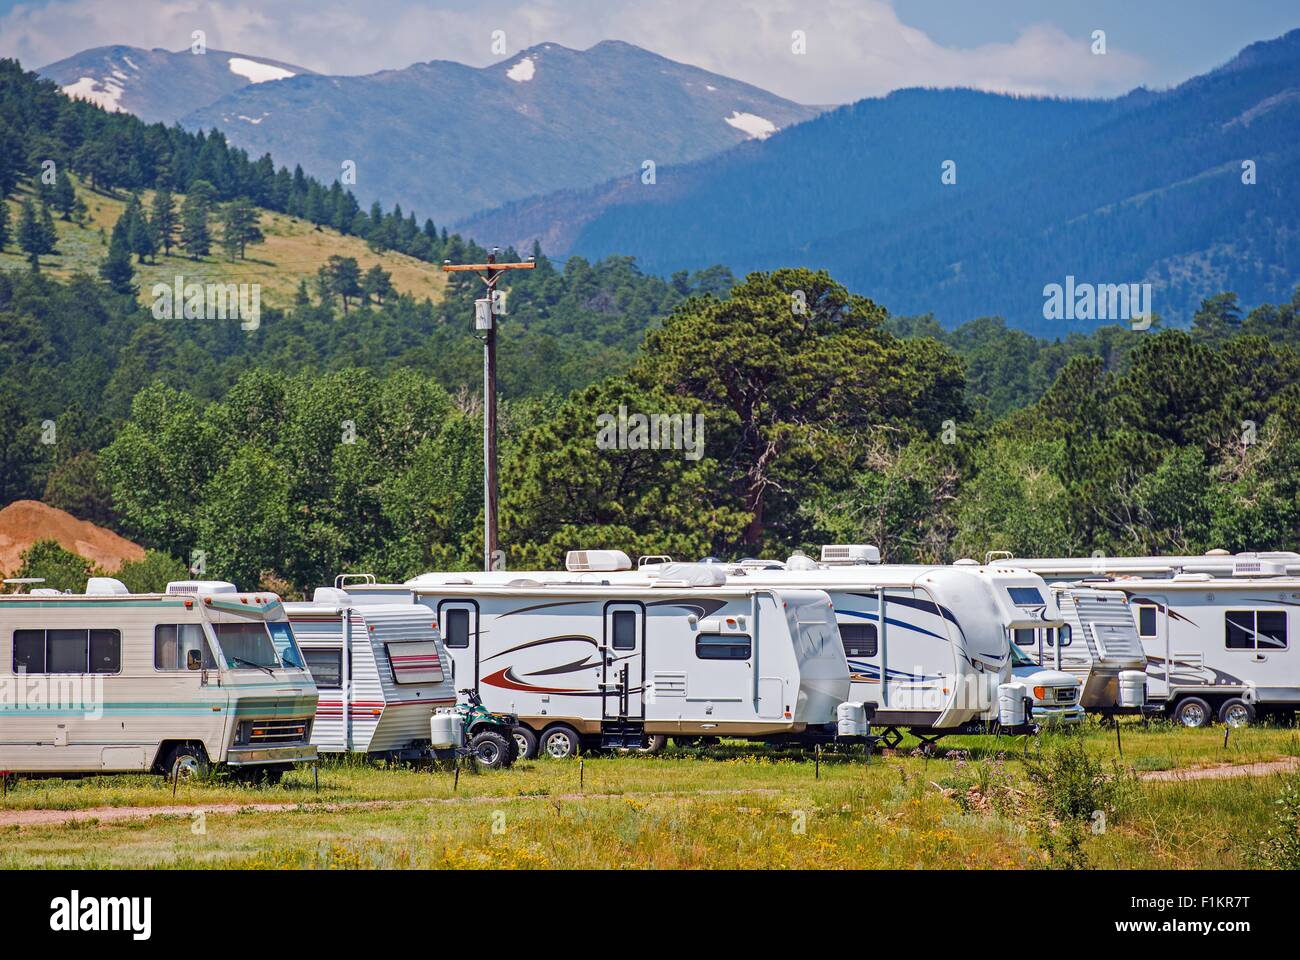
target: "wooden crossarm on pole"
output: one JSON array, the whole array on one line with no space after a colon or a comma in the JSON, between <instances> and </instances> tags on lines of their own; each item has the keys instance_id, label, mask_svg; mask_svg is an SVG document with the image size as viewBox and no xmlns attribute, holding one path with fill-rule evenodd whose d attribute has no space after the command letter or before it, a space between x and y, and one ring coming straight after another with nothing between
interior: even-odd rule
<instances>
[{"instance_id":1,"label":"wooden crossarm on pole","mask_svg":"<svg viewBox=\"0 0 1300 960\"><path fill-rule=\"evenodd\" d=\"M495 263L473 264L443 264L441 269L445 272L453 272L476 271L518 269L534 269L537 265L533 262L520 262L516 263Z\"/></svg>"}]
</instances>

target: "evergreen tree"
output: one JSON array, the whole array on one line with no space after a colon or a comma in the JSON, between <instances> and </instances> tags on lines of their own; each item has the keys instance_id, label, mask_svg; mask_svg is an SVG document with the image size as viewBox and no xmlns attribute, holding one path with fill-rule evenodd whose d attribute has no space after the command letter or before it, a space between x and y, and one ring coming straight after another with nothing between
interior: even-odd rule
<instances>
[{"instance_id":1,"label":"evergreen tree","mask_svg":"<svg viewBox=\"0 0 1300 960\"><path fill-rule=\"evenodd\" d=\"M62 220L69 221L77 208L78 198L73 184L64 166L60 166L51 193L51 203L60 212Z\"/></svg>"},{"instance_id":2,"label":"evergreen tree","mask_svg":"<svg viewBox=\"0 0 1300 960\"><path fill-rule=\"evenodd\" d=\"M180 243L191 258L196 260L209 254L211 246L211 238L208 221L209 211L208 192L196 188L204 181L198 181L192 188L181 207Z\"/></svg>"},{"instance_id":3,"label":"evergreen tree","mask_svg":"<svg viewBox=\"0 0 1300 960\"><path fill-rule=\"evenodd\" d=\"M39 212L29 198L23 202L17 237L19 245L28 256L33 272L39 272L39 256L55 252L55 234L48 208L42 205Z\"/></svg>"},{"instance_id":4,"label":"evergreen tree","mask_svg":"<svg viewBox=\"0 0 1300 960\"><path fill-rule=\"evenodd\" d=\"M9 216L8 205L1 196L0 199L0 251L2 251L9 241Z\"/></svg>"},{"instance_id":5,"label":"evergreen tree","mask_svg":"<svg viewBox=\"0 0 1300 960\"><path fill-rule=\"evenodd\" d=\"M126 241L129 251L137 256L140 262L145 262L153 257L157 248L154 231L145 214L138 194L132 194L122 219L126 221L125 227Z\"/></svg>"},{"instance_id":6,"label":"evergreen tree","mask_svg":"<svg viewBox=\"0 0 1300 960\"><path fill-rule=\"evenodd\" d=\"M228 257L233 260L237 251L241 259L245 258L246 244L263 242L264 237L258 225L259 213L246 198L239 198L226 206L223 215L223 226L222 245Z\"/></svg>"},{"instance_id":7,"label":"evergreen tree","mask_svg":"<svg viewBox=\"0 0 1300 960\"><path fill-rule=\"evenodd\" d=\"M152 204L151 223L154 229L157 246L161 246L165 255L170 255L171 247L175 244L179 223L174 198L170 190L164 187L156 191Z\"/></svg>"},{"instance_id":8,"label":"evergreen tree","mask_svg":"<svg viewBox=\"0 0 1300 960\"><path fill-rule=\"evenodd\" d=\"M378 263L366 270L362 283L363 292L366 299L382 305L387 297L391 295L393 288L391 281L391 273L384 270Z\"/></svg>"},{"instance_id":9,"label":"evergreen tree","mask_svg":"<svg viewBox=\"0 0 1300 960\"><path fill-rule=\"evenodd\" d=\"M134 296L136 290L133 284L134 270L131 261L130 225L126 214L118 220L112 232L108 254L100 266L99 273L115 292Z\"/></svg>"}]
</instances>

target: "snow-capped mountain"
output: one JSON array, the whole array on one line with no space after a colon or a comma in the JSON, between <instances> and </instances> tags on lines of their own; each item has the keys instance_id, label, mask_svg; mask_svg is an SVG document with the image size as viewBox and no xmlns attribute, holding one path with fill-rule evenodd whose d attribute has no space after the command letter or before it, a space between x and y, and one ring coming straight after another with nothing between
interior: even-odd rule
<instances>
[{"instance_id":1,"label":"snow-capped mountain","mask_svg":"<svg viewBox=\"0 0 1300 960\"><path fill-rule=\"evenodd\" d=\"M245 87L309 73L305 68L266 58L240 53L210 49L199 55L188 49L176 52L119 45L88 49L40 69L39 73L57 83L66 94L93 102L112 112L130 112L147 121L173 123L186 114Z\"/></svg>"}]
</instances>

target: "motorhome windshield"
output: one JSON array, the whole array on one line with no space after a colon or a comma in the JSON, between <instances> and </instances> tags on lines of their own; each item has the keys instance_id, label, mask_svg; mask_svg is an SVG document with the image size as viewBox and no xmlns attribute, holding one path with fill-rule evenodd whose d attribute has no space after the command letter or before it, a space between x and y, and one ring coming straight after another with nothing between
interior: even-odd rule
<instances>
[{"instance_id":1,"label":"motorhome windshield","mask_svg":"<svg viewBox=\"0 0 1300 960\"><path fill-rule=\"evenodd\" d=\"M242 623L218 623L213 626L227 666L232 669L247 668L273 669L279 667L301 668L302 658L287 623L246 622Z\"/></svg>"}]
</instances>

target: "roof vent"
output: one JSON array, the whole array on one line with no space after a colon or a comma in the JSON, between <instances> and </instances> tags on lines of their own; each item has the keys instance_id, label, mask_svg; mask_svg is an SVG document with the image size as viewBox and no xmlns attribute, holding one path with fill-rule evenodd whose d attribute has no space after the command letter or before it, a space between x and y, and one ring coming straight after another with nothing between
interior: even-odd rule
<instances>
[{"instance_id":1,"label":"roof vent","mask_svg":"<svg viewBox=\"0 0 1300 960\"><path fill-rule=\"evenodd\" d=\"M238 592L234 584L224 581L186 580L167 583L165 593L169 595L197 595L220 594L232 594Z\"/></svg>"},{"instance_id":2,"label":"roof vent","mask_svg":"<svg viewBox=\"0 0 1300 960\"><path fill-rule=\"evenodd\" d=\"M797 551L790 556L786 562L786 569L793 571L806 571L818 569L818 563L801 551Z\"/></svg>"},{"instance_id":3,"label":"roof vent","mask_svg":"<svg viewBox=\"0 0 1300 960\"><path fill-rule=\"evenodd\" d=\"M130 591L121 581L110 577L93 577L88 579L85 594L90 595L129 595Z\"/></svg>"},{"instance_id":4,"label":"roof vent","mask_svg":"<svg viewBox=\"0 0 1300 960\"><path fill-rule=\"evenodd\" d=\"M1204 582L1213 579L1211 575L1207 573L1178 573L1173 575L1171 579L1175 582Z\"/></svg>"},{"instance_id":5,"label":"roof vent","mask_svg":"<svg viewBox=\"0 0 1300 960\"><path fill-rule=\"evenodd\" d=\"M1212 557L1229 556L1230 554L1228 550L1220 548L1216 548L1206 551L1204 555L1208 557Z\"/></svg>"},{"instance_id":6,"label":"roof vent","mask_svg":"<svg viewBox=\"0 0 1300 960\"><path fill-rule=\"evenodd\" d=\"M577 550L566 553L566 570L573 572L602 572L632 570L632 563L627 554L619 550Z\"/></svg>"},{"instance_id":7,"label":"roof vent","mask_svg":"<svg viewBox=\"0 0 1300 960\"><path fill-rule=\"evenodd\" d=\"M345 590L335 587L318 587L313 590L312 603L345 607L352 605L353 599Z\"/></svg>"},{"instance_id":8,"label":"roof vent","mask_svg":"<svg viewBox=\"0 0 1300 960\"><path fill-rule=\"evenodd\" d=\"M880 552L878 547L871 545L856 544L854 545L823 545L821 549L821 561L826 564L845 565L876 564L880 563Z\"/></svg>"},{"instance_id":9,"label":"roof vent","mask_svg":"<svg viewBox=\"0 0 1300 960\"><path fill-rule=\"evenodd\" d=\"M954 566L979 566L978 562L971 558L962 558L954 561Z\"/></svg>"},{"instance_id":10,"label":"roof vent","mask_svg":"<svg viewBox=\"0 0 1300 960\"><path fill-rule=\"evenodd\" d=\"M1286 563L1273 560L1264 559L1257 555L1247 554L1241 554L1234 558L1233 577L1268 577L1285 575L1287 571Z\"/></svg>"},{"instance_id":11,"label":"roof vent","mask_svg":"<svg viewBox=\"0 0 1300 960\"><path fill-rule=\"evenodd\" d=\"M689 563L672 563L663 565L660 569L657 585L668 585L683 584L691 586L721 586L726 584L727 575L721 564Z\"/></svg>"}]
</instances>

